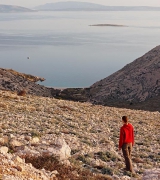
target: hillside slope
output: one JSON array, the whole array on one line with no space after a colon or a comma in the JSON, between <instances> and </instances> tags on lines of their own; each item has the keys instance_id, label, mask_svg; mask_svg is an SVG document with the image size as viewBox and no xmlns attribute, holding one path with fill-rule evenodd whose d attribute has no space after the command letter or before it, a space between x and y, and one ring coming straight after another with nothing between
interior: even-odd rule
<instances>
[{"instance_id":1,"label":"hillside slope","mask_svg":"<svg viewBox=\"0 0 160 180\"><path fill-rule=\"evenodd\" d=\"M128 116L135 129L135 143L132 155L134 171L135 171L134 180L142 179L143 173L147 168L149 172L143 180L151 180L150 176L153 168L155 168L152 178L156 176L158 178L158 174L160 170L160 155L159 151L160 147L160 112L152 112L122 109L97 105L93 105L89 103L82 103L69 101L59 100L52 98L39 97L30 95L24 96L17 96L17 94L12 92L0 90L0 125L1 129L0 134L0 179L17 179L24 180L28 179L39 180L45 180L55 174L59 180L69 179L72 180L109 180L118 179L125 180L125 175L131 176L123 170L124 166L122 153L118 153L118 146L119 132L121 125L121 118L124 114ZM55 162L54 154L56 149L60 149L62 154L67 146L65 143L62 150L60 144L55 147L57 138L63 138L69 146L71 150L71 157L66 162L72 166L64 167L61 163L61 166ZM38 171L29 164L25 164L25 162L31 163L38 169ZM7 147L10 153L2 154ZM89 173L92 177L88 177ZM45 159L45 154L48 157ZM55 170L59 171L56 174ZM19 156L25 161L20 159ZM127 177L128 180L131 178Z\"/></svg>"},{"instance_id":2,"label":"hillside slope","mask_svg":"<svg viewBox=\"0 0 160 180\"><path fill-rule=\"evenodd\" d=\"M96 104L110 105L115 104L119 104L128 102L128 104L133 105L131 104L140 103L146 101L152 100L160 95L160 46L157 46L143 56L137 59L131 63L126 65L125 67L106 78L99 81L94 84L90 87L90 101L95 103Z\"/></svg>"}]
</instances>

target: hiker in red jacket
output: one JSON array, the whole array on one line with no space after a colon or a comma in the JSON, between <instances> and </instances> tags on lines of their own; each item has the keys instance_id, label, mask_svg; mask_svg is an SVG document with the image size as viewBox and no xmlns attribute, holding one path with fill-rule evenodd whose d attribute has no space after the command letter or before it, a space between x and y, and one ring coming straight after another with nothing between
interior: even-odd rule
<instances>
[{"instance_id":1,"label":"hiker in red jacket","mask_svg":"<svg viewBox=\"0 0 160 180\"><path fill-rule=\"evenodd\" d=\"M119 150L123 149L122 150L125 161L126 167L125 171L126 170L132 172L133 172L132 164L131 159L131 154L132 148L134 144L134 129L132 125L133 124L128 123L128 118L127 116L123 116L122 119L123 126L121 127L120 131L119 146Z\"/></svg>"}]
</instances>

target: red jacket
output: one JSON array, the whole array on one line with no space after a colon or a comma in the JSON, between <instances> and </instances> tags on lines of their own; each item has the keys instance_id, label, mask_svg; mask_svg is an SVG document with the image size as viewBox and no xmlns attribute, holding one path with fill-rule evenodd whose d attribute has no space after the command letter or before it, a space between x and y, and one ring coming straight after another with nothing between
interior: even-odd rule
<instances>
[{"instance_id":1,"label":"red jacket","mask_svg":"<svg viewBox=\"0 0 160 180\"><path fill-rule=\"evenodd\" d=\"M120 132L119 147L120 148L122 148L122 145L125 143L132 143L132 147L134 144L134 129L132 125L133 124L127 123L129 124L125 124L121 127Z\"/></svg>"}]
</instances>

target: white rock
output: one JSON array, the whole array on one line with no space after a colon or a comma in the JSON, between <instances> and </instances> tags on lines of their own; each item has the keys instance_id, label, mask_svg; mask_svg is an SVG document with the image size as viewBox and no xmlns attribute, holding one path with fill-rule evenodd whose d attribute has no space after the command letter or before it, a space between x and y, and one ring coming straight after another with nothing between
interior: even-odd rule
<instances>
[{"instance_id":1,"label":"white rock","mask_svg":"<svg viewBox=\"0 0 160 180\"><path fill-rule=\"evenodd\" d=\"M0 153L5 154L9 153L8 152L8 147L4 146L0 147Z\"/></svg>"},{"instance_id":2,"label":"white rock","mask_svg":"<svg viewBox=\"0 0 160 180\"><path fill-rule=\"evenodd\" d=\"M10 142L10 145L13 149L15 147L22 146L22 143L14 139L13 138Z\"/></svg>"},{"instance_id":3,"label":"white rock","mask_svg":"<svg viewBox=\"0 0 160 180\"><path fill-rule=\"evenodd\" d=\"M22 159L18 156L14 156L12 159L12 161L16 162L23 163L23 159Z\"/></svg>"},{"instance_id":4,"label":"white rock","mask_svg":"<svg viewBox=\"0 0 160 180\"><path fill-rule=\"evenodd\" d=\"M48 151L59 157L60 161L62 161L68 159L70 156L71 158L71 150L69 146L67 144L63 138L57 138L55 142L55 148L48 148Z\"/></svg>"},{"instance_id":5,"label":"white rock","mask_svg":"<svg viewBox=\"0 0 160 180\"><path fill-rule=\"evenodd\" d=\"M12 134L10 134L10 138L14 138L15 136Z\"/></svg>"},{"instance_id":6,"label":"white rock","mask_svg":"<svg viewBox=\"0 0 160 180\"><path fill-rule=\"evenodd\" d=\"M33 139L32 137L31 144L36 144L40 141L38 137L34 137Z\"/></svg>"},{"instance_id":7,"label":"white rock","mask_svg":"<svg viewBox=\"0 0 160 180\"><path fill-rule=\"evenodd\" d=\"M51 174L55 174L55 175L59 174L57 170L55 170L51 172Z\"/></svg>"},{"instance_id":8,"label":"white rock","mask_svg":"<svg viewBox=\"0 0 160 180\"><path fill-rule=\"evenodd\" d=\"M123 180L129 180L132 179L128 176L124 176L120 179Z\"/></svg>"}]
</instances>

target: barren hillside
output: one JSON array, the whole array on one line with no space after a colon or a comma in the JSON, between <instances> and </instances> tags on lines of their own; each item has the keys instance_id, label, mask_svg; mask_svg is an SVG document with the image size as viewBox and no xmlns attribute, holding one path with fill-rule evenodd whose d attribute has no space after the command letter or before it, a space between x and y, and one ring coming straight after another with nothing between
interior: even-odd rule
<instances>
[{"instance_id":1,"label":"barren hillside","mask_svg":"<svg viewBox=\"0 0 160 180\"><path fill-rule=\"evenodd\" d=\"M160 166L160 113L156 112L141 111L125 109L120 109L112 107L105 107L98 105L93 105L89 103L82 103L35 96L30 95L24 96L19 96L15 93L7 91L0 91L0 124L1 128L0 137L0 175L3 180L19 180L28 180L31 178L35 180L64 179L69 179L73 180L80 179L100 179L98 180L109 179L142 179L142 175L147 180L153 176L158 179L158 175ZM121 126L121 116L127 115L134 126L135 130L135 144L132 157L135 174L128 173L123 170L124 164L122 154L118 152L118 146L119 130ZM54 158L58 152L61 164L57 164L57 159ZM32 164L26 164L25 161ZM44 168L47 170L40 170Z\"/></svg>"},{"instance_id":2,"label":"barren hillside","mask_svg":"<svg viewBox=\"0 0 160 180\"><path fill-rule=\"evenodd\" d=\"M147 101L160 95L160 46L157 46L143 56L137 59L131 63L126 65L125 67L106 78L97 82L90 87L90 98L91 102L93 102L97 104L108 105L117 104L117 105L121 103L128 104L140 103L146 101Z\"/></svg>"}]
</instances>

